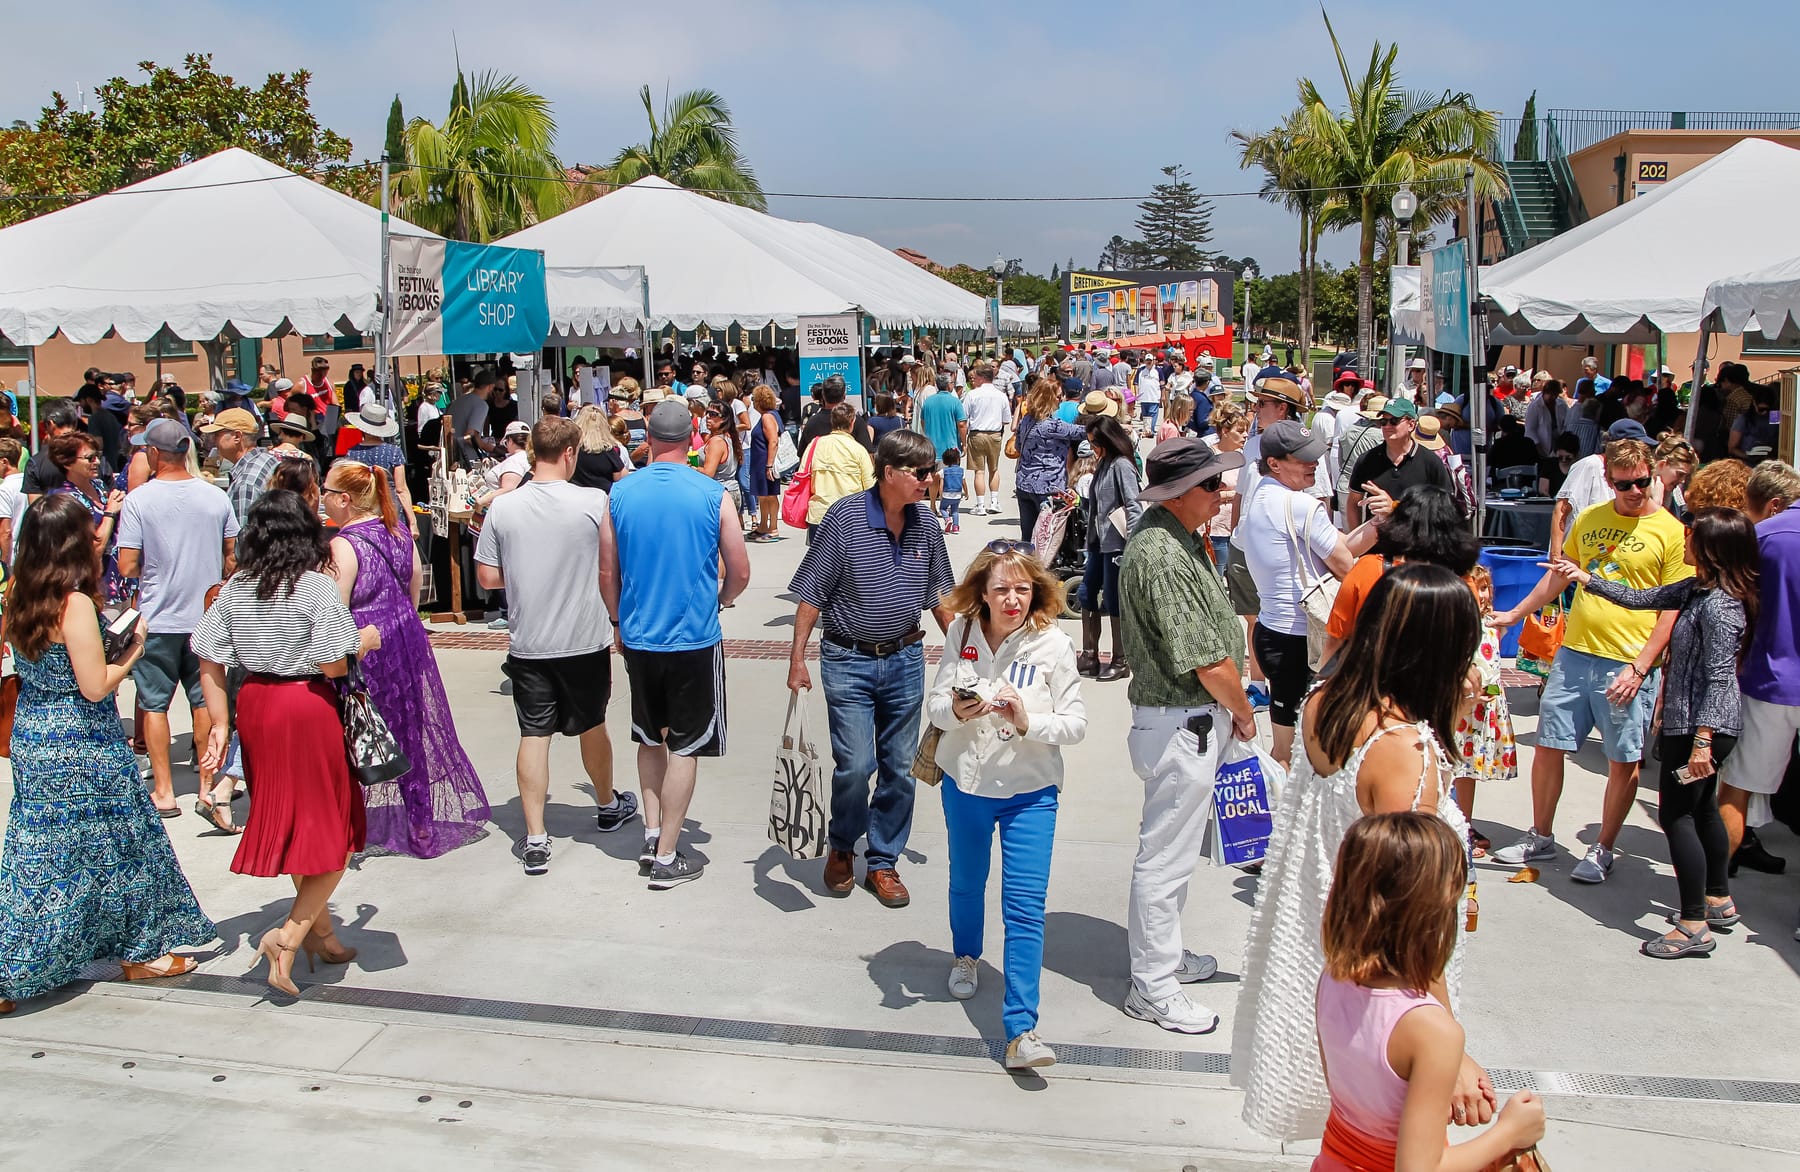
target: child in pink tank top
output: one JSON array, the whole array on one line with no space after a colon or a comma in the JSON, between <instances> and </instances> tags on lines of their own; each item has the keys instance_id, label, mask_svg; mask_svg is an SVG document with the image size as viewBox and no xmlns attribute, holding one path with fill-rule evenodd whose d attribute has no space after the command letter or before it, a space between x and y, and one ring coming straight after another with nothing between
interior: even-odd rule
<instances>
[{"instance_id":1,"label":"child in pink tank top","mask_svg":"<svg viewBox=\"0 0 1800 1172\"><path fill-rule=\"evenodd\" d=\"M1488 1131L1469 1142L1446 1146L1452 1094L1463 1060L1464 1032L1446 1008L1427 991L1439 981L1455 944L1460 901L1467 874L1467 848L1445 822L1433 813L1376 814L1354 822L1341 845L1321 933L1326 964L1317 992L1317 1030L1332 1106L1314 1172L1393 1172L1405 1154L1405 1167L1453 1172L1479 1172L1520 1149L1532 1147L1544 1133L1543 1103L1527 1090L1513 1095Z\"/></svg>"}]
</instances>

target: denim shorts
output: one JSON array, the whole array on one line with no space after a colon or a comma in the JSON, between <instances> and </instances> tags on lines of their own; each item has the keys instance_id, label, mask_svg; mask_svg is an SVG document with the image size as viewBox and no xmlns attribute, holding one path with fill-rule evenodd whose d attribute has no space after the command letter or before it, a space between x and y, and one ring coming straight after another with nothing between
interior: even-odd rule
<instances>
[{"instance_id":1,"label":"denim shorts","mask_svg":"<svg viewBox=\"0 0 1800 1172\"><path fill-rule=\"evenodd\" d=\"M1611 675L1626 668L1622 662L1563 648L1557 653L1540 699L1537 740L1540 747L1571 752L1578 750L1591 730L1598 728L1607 760L1625 764L1641 762L1658 689L1658 672L1654 669L1641 685L1632 703L1616 711L1604 694Z\"/></svg>"}]
</instances>

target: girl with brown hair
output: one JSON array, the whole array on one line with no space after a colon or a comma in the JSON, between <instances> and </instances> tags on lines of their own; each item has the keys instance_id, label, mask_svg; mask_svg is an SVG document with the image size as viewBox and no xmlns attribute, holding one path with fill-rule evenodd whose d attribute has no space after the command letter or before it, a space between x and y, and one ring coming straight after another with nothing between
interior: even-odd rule
<instances>
[{"instance_id":1,"label":"girl with brown hair","mask_svg":"<svg viewBox=\"0 0 1800 1172\"><path fill-rule=\"evenodd\" d=\"M1544 1108L1532 1091L1520 1091L1507 1102L1494 1126L1478 1138L1446 1148L1444 1132L1464 1055L1464 1030L1429 990L1439 982L1458 943L1459 902L1468 871L1464 845L1440 818L1417 812L1371 814L1350 827L1339 850L1321 932L1325 967L1316 989L1317 1038L1330 1090L1330 1110L1314 1172L1368 1172L1399 1167L1478 1172L1537 1142L1544 1134Z\"/></svg>"},{"instance_id":2,"label":"girl with brown hair","mask_svg":"<svg viewBox=\"0 0 1800 1172\"><path fill-rule=\"evenodd\" d=\"M47 994L80 978L83 968L94 960L118 958L127 981L178 975L196 968L194 960L171 950L201 946L217 935L193 897L121 730L113 694L144 652L146 625L141 619L116 662L109 662L97 602L102 569L90 512L75 495L46 495L25 512L3 625L15 651L20 683L11 742L13 792L0 864L0 1012L9 1012L16 1000Z\"/></svg>"},{"instance_id":3,"label":"girl with brown hair","mask_svg":"<svg viewBox=\"0 0 1800 1172\"><path fill-rule=\"evenodd\" d=\"M941 787L950 854L949 915L955 957L947 984L952 997L964 1001L976 995L983 942L985 894L996 826L1001 844L1005 938L1003 1023L1008 1041L1003 1065L1023 1071L1055 1063L1055 1053L1036 1036L1047 885L1063 770L1060 747L1084 740L1087 726L1073 644L1056 623L1064 605L1064 587L1022 542L994 541L975 557L961 584L943 600L958 616L947 626L947 647L961 647L960 654L945 653L926 701L927 717L942 733L934 760L944 771Z\"/></svg>"}]
</instances>

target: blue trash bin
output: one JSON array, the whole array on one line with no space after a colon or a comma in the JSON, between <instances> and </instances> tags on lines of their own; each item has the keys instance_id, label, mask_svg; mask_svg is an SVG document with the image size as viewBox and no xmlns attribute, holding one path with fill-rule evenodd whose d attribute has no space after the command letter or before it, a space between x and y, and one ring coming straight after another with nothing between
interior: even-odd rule
<instances>
[{"instance_id":1,"label":"blue trash bin","mask_svg":"<svg viewBox=\"0 0 1800 1172\"><path fill-rule=\"evenodd\" d=\"M1479 557L1479 563L1489 570L1494 586L1493 606L1496 612L1509 610L1522 601L1545 573L1538 563L1548 560L1545 551L1506 546L1482 547ZM1509 629L1501 640L1500 653L1503 658L1517 657L1521 623Z\"/></svg>"}]
</instances>

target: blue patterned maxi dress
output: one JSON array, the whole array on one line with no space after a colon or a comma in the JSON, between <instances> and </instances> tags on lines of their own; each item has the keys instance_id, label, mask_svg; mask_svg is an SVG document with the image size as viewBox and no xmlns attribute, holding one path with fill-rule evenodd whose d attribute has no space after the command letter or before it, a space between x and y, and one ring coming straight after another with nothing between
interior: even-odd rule
<instances>
[{"instance_id":1,"label":"blue patterned maxi dress","mask_svg":"<svg viewBox=\"0 0 1800 1172\"><path fill-rule=\"evenodd\" d=\"M147 964L176 948L200 946L216 938L215 928L198 906L122 732L112 697L96 703L81 695L65 647L53 643L36 663L18 658L20 685L11 750L14 789L0 864L0 997L18 1000L48 993L78 979L88 963L105 958Z\"/></svg>"}]
</instances>

